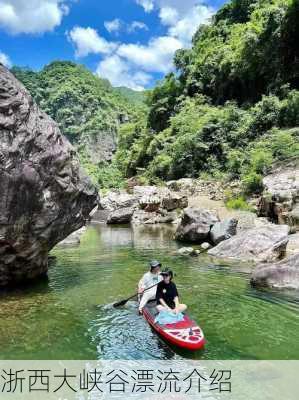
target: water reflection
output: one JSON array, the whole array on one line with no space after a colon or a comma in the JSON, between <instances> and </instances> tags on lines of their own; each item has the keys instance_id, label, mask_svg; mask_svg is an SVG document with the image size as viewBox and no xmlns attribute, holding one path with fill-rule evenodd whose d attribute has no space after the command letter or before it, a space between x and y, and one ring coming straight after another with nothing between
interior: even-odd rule
<instances>
[{"instance_id":1,"label":"water reflection","mask_svg":"<svg viewBox=\"0 0 299 400\"><path fill-rule=\"evenodd\" d=\"M241 265L218 262L205 255L196 258L177 256L177 243L172 240L175 226L162 226L108 227L98 224L90 226L82 238L80 246L73 248L57 248L52 253L55 258L49 271L49 280L20 289L0 294L0 358L5 359L90 359L98 358L113 359L166 359L170 358L221 359L299 359L299 292L258 291L250 287L249 278ZM176 281L182 300L187 303L191 314L203 328L208 341L206 350L192 354L168 347L136 312L136 304L130 302L126 308L116 309L108 305L135 292L137 282L148 267L148 260L158 258L163 264L175 269Z\"/></svg>"}]
</instances>

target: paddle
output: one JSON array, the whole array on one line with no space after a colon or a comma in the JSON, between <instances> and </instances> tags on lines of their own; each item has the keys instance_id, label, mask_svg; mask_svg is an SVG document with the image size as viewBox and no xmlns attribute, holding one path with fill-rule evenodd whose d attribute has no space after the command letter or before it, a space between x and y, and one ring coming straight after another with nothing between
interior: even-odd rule
<instances>
[{"instance_id":1,"label":"paddle","mask_svg":"<svg viewBox=\"0 0 299 400\"><path fill-rule=\"evenodd\" d=\"M128 298L120 301L114 304L113 303L113 307L117 308L118 307L125 305L128 301L132 299L138 295L138 292L136 293L132 296L131 296ZM158 284L158 283L154 285L146 289L145 289L143 293L146 291L147 291L157 286Z\"/></svg>"}]
</instances>

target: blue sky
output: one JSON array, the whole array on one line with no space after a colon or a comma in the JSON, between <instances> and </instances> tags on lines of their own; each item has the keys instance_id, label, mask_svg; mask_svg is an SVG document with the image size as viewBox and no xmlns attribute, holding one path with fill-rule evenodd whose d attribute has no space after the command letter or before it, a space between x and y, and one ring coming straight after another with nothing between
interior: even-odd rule
<instances>
[{"instance_id":1,"label":"blue sky","mask_svg":"<svg viewBox=\"0 0 299 400\"><path fill-rule=\"evenodd\" d=\"M137 90L150 87L166 73L172 69L172 56L178 48L190 46L191 37L200 23L207 23L215 11L223 4L225 0L209 0L204 2L200 0L0 0L0 62L9 66L13 65L24 66L37 70L54 60L72 60L85 65L99 76L109 79L114 86L127 86Z\"/></svg>"}]
</instances>

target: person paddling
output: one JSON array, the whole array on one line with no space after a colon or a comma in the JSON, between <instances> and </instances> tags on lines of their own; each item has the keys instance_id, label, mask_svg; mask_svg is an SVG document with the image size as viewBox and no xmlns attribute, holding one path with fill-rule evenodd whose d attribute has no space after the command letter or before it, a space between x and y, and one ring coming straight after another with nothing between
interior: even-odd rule
<instances>
[{"instance_id":1,"label":"person paddling","mask_svg":"<svg viewBox=\"0 0 299 400\"><path fill-rule=\"evenodd\" d=\"M154 260L149 263L150 268L149 272L145 273L139 282L138 287L138 292L141 299L139 305L139 313L142 314L142 311L145 306L150 300L154 300L156 297L157 286L153 287L152 286L156 285L163 280L162 276L160 274L161 268L161 264L158 260ZM149 288L152 287L150 290L145 290Z\"/></svg>"},{"instance_id":2,"label":"person paddling","mask_svg":"<svg viewBox=\"0 0 299 400\"><path fill-rule=\"evenodd\" d=\"M173 272L168 269L165 270L160 273L163 277L163 280L158 284L156 294L157 308L159 312L164 311L171 312L175 314L178 314L185 311L188 307L184 304L181 304L179 300L179 295L176 286L174 282L172 282L173 276Z\"/></svg>"}]
</instances>

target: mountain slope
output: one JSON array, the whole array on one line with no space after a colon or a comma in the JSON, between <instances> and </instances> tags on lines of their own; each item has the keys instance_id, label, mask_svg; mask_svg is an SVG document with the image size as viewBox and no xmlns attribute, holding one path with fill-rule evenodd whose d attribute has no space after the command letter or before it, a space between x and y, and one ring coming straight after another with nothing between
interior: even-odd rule
<instances>
[{"instance_id":1,"label":"mountain slope","mask_svg":"<svg viewBox=\"0 0 299 400\"><path fill-rule=\"evenodd\" d=\"M114 89L107 80L101 79L93 74L83 66L70 62L63 62L57 61L48 65L40 72L14 67L11 72L25 85L42 110L51 116L59 125L62 132L75 146L79 152L82 162L87 170L97 183L102 183L102 170L104 170L103 175L116 149L119 129L122 124L132 119L142 106L125 96L119 91Z\"/></svg>"},{"instance_id":2,"label":"mountain slope","mask_svg":"<svg viewBox=\"0 0 299 400\"><path fill-rule=\"evenodd\" d=\"M13 68L12 72L22 81L42 109L52 117L59 125L62 131L73 144L86 147L89 156L94 163L111 159L116 146L117 132L120 124L128 119L131 110L124 98L114 91L109 82L98 78L84 67L70 62L53 62L38 73L17 68Z\"/></svg>"},{"instance_id":3,"label":"mountain slope","mask_svg":"<svg viewBox=\"0 0 299 400\"><path fill-rule=\"evenodd\" d=\"M137 104L141 104L145 102L146 98L146 91L136 91L126 87L117 87L113 89L127 99L130 103Z\"/></svg>"}]
</instances>

